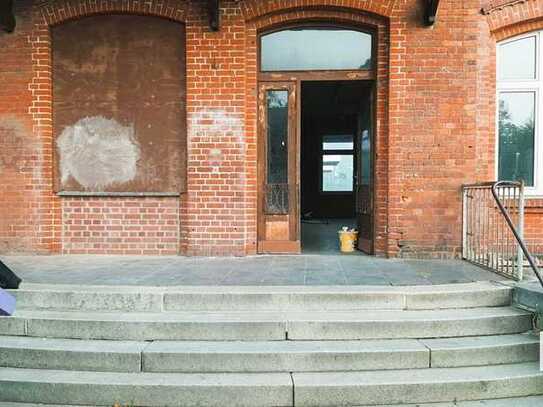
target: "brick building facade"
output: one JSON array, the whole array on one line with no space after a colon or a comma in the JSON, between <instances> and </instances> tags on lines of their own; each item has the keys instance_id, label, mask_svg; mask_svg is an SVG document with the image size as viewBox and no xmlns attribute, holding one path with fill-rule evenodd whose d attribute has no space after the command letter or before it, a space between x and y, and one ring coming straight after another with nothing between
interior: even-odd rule
<instances>
[{"instance_id":1,"label":"brick building facade","mask_svg":"<svg viewBox=\"0 0 543 407\"><path fill-rule=\"evenodd\" d=\"M496 179L497 43L510 38L543 29L543 0L492 1L480 0L441 0L435 26L424 25L425 3L418 0L221 0L219 30L210 30L208 1L195 0L17 0L13 8L18 23L13 33L0 33L0 253L247 255L259 252L259 228L282 229L280 222L262 226L260 215L260 93L262 79L259 73L260 35L284 27L333 24L372 32L374 48L374 76L358 78L372 81L375 90L373 98L372 251L380 256L425 257L457 257L461 247L462 209L460 188L463 184ZM160 18L166 24L179 24L179 36L172 41L184 44L184 61L180 61L183 91L178 101L182 145L176 156L181 180L149 189L135 182L114 190L81 185L78 191L63 189L60 183L58 141L61 130L54 127L60 110L55 99L57 67L55 29L93 17L92 29L100 30L101 18L114 15ZM526 231L528 239L542 239L543 201L535 195L527 200ZM152 83L157 87L177 86L166 77ZM142 93L141 104L152 107L154 102ZM166 160L174 149L168 148L161 153ZM154 39L149 49L156 49L160 39ZM82 118L91 115L78 106ZM114 83L118 100L125 100ZM74 40L74 46L84 47L85 43ZM137 171L146 167L140 159ZM103 84L95 81L93 87L100 89Z\"/></svg>"}]
</instances>

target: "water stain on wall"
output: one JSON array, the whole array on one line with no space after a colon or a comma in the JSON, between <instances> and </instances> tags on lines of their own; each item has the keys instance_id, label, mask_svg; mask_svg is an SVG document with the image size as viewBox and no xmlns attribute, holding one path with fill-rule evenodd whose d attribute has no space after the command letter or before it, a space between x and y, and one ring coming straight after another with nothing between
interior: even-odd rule
<instances>
[{"instance_id":1,"label":"water stain on wall","mask_svg":"<svg viewBox=\"0 0 543 407\"><path fill-rule=\"evenodd\" d=\"M61 182L65 183L72 177L82 186L88 190L105 188L112 185L125 183L134 180L137 174L137 164L140 157L140 149L135 139L133 126L124 126L112 119L108 119L100 116L82 118L73 125L65 128L57 140L57 144Z\"/></svg>"},{"instance_id":2,"label":"water stain on wall","mask_svg":"<svg viewBox=\"0 0 543 407\"><path fill-rule=\"evenodd\" d=\"M29 146L28 145L28 132L24 125L19 120L12 116L0 116L0 134L2 147L0 153L0 174L6 171L22 172L26 165L25 155Z\"/></svg>"},{"instance_id":3,"label":"water stain on wall","mask_svg":"<svg viewBox=\"0 0 543 407\"><path fill-rule=\"evenodd\" d=\"M42 208L37 204L40 192L28 186L34 186L34 180L41 180L41 157L36 153L40 147L39 139L33 134L30 126L12 114L0 114L0 213L0 253L33 253L35 249L37 226L41 224Z\"/></svg>"}]
</instances>

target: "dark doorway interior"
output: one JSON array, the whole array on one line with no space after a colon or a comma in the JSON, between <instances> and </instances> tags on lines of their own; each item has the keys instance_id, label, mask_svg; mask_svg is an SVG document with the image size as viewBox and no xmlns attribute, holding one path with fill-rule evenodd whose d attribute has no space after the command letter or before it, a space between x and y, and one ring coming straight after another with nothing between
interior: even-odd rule
<instances>
[{"instance_id":1,"label":"dark doorway interior","mask_svg":"<svg viewBox=\"0 0 543 407\"><path fill-rule=\"evenodd\" d=\"M337 231L343 226L358 228L356 216L356 203L357 167L362 164L360 160L359 135L364 128L369 128L370 115L368 115L370 100L370 83L363 81L313 81L301 83L301 199L302 251L307 252L339 252Z\"/></svg>"}]
</instances>

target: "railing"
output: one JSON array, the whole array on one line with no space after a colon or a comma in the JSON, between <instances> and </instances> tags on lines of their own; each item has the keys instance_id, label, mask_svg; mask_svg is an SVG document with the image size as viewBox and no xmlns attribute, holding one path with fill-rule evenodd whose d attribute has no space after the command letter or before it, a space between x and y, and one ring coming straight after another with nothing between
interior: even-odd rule
<instances>
[{"instance_id":1,"label":"railing","mask_svg":"<svg viewBox=\"0 0 543 407\"><path fill-rule=\"evenodd\" d=\"M524 186L522 182L504 181L469 185L463 186L463 258L473 263L490 269L506 277L522 281L525 257L543 287L543 281L536 262L527 247L523 239L524 221Z\"/></svg>"}]
</instances>

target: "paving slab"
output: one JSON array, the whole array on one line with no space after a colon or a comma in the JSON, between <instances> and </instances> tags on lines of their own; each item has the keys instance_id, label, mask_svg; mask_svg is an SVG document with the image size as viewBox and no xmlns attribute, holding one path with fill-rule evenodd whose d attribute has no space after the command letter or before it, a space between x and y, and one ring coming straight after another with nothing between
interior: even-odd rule
<instances>
[{"instance_id":1,"label":"paving slab","mask_svg":"<svg viewBox=\"0 0 543 407\"><path fill-rule=\"evenodd\" d=\"M2 260L27 282L59 284L120 285L285 285L428 285L480 281L501 281L505 278L460 260L420 260L386 259L362 255L352 256L336 254L320 255L267 256L251 256L240 258L201 258L174 256L100 256L96 255L42 256L3 256Z\"/></svg>"}]
</instances>

